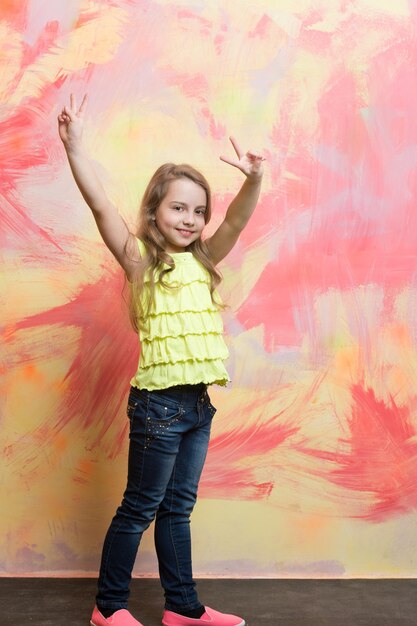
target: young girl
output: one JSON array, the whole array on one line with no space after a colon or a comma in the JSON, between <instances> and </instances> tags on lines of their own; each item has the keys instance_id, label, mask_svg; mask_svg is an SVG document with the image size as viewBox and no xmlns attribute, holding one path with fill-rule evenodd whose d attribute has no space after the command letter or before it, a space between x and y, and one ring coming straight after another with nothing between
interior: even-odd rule
<instances>
[{"instance_id":1,"label":"young girl","mask_svg":"<svg viewBox=\"0 0 417 626\"><path fill-rule=\"evenodd\" d=\"M220 613L200 603L192 575L189 519L197 497L197 490L209 442L211 421L216 410L210 401L207 389L210 384L226 385L229 379L224 363L228 352L222 336L221 303L216 288L221 279L215 267L232 249L254 210L258 200L263 171L261 155L251 151L244 154L231 137L238 159L220 157L223 161L240 169L246 177L242 187L228 209L224 221L210 238L203 240L201 235L211 216L210 188L204 177L190 165L164 164L156 171L146 189L140 210L140 223L136 234L131 233L115 207L109 201L82 146L83 117L86 104L86 95L77 111L76 99L71 95L70 106L64 106L58 118L59 130L75 180L94 217L103 240L124 270L131 287L131 319L140 336L141 351L137 373L132 379L127 411L130 422L130 439L127 486L122 501L111 523L104 542L95 607L90 622L92 626L143 626L127 610L131 574L142 534L155 517L155 541L161 582L166 597L162 623L167 626L244 626L245 620L234 615Z\"/></svg>"}]
</instances>

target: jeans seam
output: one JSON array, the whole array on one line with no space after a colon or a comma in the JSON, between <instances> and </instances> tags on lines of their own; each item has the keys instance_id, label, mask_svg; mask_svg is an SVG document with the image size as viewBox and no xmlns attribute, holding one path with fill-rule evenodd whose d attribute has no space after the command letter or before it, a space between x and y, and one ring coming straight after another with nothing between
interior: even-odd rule
<instances>
[{"instance_id":1,"label":"jeans seam","mask_svg":"<svg viewBox=\"0 0 417 626\"><path fill-rule=\"evenodd\" d=\"M107 571L110 554L114 541L120 529L122 522L120 521L118 525L113 534L111 542L109 548L107 552L106 559L103 569L103 576L100 578L104 578L107 574ZM140 476L135 503L134 506L136 508L138 500L140 493L141 484L143 476L144 467L145 461L146 449L145 445L144 445L142 466ZM110 609L114 608L111 602L109 606L101 604L102 608L108 608ZM147 411L145 419L146 421L145 432L145 441L146 443L147 420ZM123 603L127 606L127 602Z\"/></svg>"},{"instance_id":2,"label":"jeans seam","mask_svg":"<svg viewBox=\"0 0 417 626\"><path fill-rule=\"evenodd\" d=\"M191 607L191 605L186 588L184 586L180 570L177 552L173 535L172 530L172 514L169 516L169 523L170 535L172 543L176 561L178 575L180 582L182 588L185 595L188 607ZM175 485L176 469L176 462L173 469L172 486L171 498L170 509L170 513L172 513L174 494Z\"/></svg>"}]
</instances>

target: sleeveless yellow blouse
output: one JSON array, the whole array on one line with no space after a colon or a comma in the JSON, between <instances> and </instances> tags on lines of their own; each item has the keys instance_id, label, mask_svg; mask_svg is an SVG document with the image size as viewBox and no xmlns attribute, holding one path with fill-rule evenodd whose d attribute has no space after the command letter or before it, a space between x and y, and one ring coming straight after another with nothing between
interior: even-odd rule
<instances>
[{"instance_id":1,"label":"sleeveless yellow blouse","mask_svg":"<svg viewBox=\"0 0 417 626\"><path fill-rule=\"evenodd\" d=\"M130 382L136 388L152 390L162 389L181 384L196 384L200 383L226 385L230 380L224 365L229 353L223 338L223 322L219 311L212 302L210 292L210 276L205 267L189 251L179 253L169 253L175 263L174 270L164 275L165 282L177 288L169 290L157 283L155 287L155 299L151 306L149 315L139 333L139 338L141 349L137 372ZM149 277L145 276L144 289L140 296L146 303L149 296ZM138 245L141 256L146 254L145 244L138 239ZM221 302L220 295L215 291L216 301Z\"/></svg>"}]
</instances>

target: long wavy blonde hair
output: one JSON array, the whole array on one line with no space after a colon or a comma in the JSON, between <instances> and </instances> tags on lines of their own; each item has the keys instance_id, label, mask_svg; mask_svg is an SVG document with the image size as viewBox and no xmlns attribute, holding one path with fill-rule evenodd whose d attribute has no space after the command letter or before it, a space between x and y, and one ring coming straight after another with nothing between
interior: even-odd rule
<instances>
[{"instance_id":1,"label":"long wavy blonde hair","mask_svg":"<svg viewBox=\"0 0 417 626\"><path fill-rule=\"evenodd\" d=\"M158 168L149 182L143 196L139 211L139 217L136 232L130 236L126 244L126 254L132 253L132 246L137 246L134 235L144 243L146 248L146 255L139 261L137 270L130 286L128 301L129 315L132 326L136 332L142 327L149 313L154 298L156 282L168 289L176 288L164 282L164 276L175 268L175 263L172 257L164 250L167 243L165 238L156 226L155 219L156 212L167 193L170 182L177 179L186 178L201 186L206 194L207 204L204 216L206 225L211 219L211 190L206 178L195 168L187 164L176 165L172 163L166 163ZM220 310L226 306L216 301L214 291L223 278L211 261L207 245L199 238L188 245L186 251L192 252L194 256L208 271L210 278L210 290L212 301ZM140 296L144 287L144 276L149 276L149 295L145 307Z\"/></svg>"}]
</instances>

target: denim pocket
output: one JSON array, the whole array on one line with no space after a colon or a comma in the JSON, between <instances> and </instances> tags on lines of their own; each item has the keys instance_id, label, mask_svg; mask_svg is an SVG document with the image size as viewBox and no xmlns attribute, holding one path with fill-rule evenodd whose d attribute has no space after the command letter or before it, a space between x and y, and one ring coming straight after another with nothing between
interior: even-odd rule
<instances>
[{"instance_id":1,"label":"denim pocket","mask_svg":"<svg viewBox=\"0 0 417 626\"><path fill-rule=\"evenodd\" d=\"M207 404L208 409L210 413L210 414L212 418L217 411L217 409L213 406L211 402L209 401Z\"/></svg>"},{"instance_id":2,"label":"denim pocket","mask_svg":"<svg viewBox=\"0 0 417 626\"><path fill-rule=\"evenodd\" d=\"M147 418L152 421L163 422L170 422L174 420L178 420L184 413L184 409L177 405L171 405L168 403L164 403L163 399L155 399L151 398L148 405Z\"/></svg>"},{"instance_id":3,"label":"denim pocket","mask_svg":"<svg viewBox=\"0 0 417 626\"><path fill-rule=\"evenodd\" d=\"M127 417L131 420L132 420L137 406L138 404L138 400L134 400L130 398L129 398L126 411Z\"/></svg>"},{"instance_id":4,"label":"denim pocket","mask_svg":"<svg viewBox=\"0 0 417 626\"><path fill-rule=\"evenodd\" d=\"M151 398L148 404L146 420L145 449L147 449L153 442L166 436L175 426L181 419L185 412L185 410L178 405L167 403L161 398Z\"/></svg>"}]
</instances>

